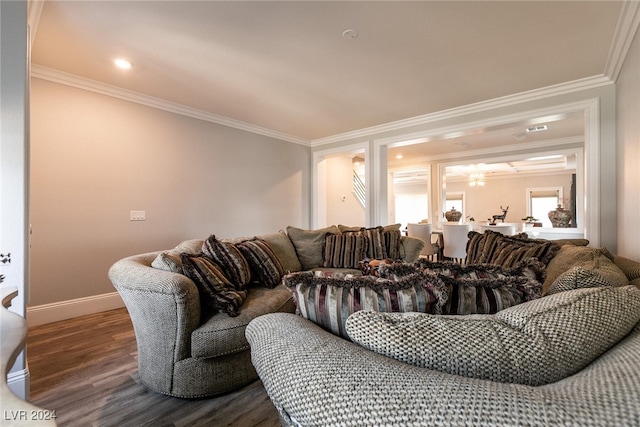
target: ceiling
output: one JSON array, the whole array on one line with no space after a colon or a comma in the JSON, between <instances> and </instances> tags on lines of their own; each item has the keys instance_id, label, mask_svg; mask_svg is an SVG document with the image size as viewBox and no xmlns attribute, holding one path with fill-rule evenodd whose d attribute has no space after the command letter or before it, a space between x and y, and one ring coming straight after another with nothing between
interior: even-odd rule
<instances>
[{"instance_id":1,"label":"ceiling","mask_svg":"<svg viewBox=\"0 0 640 427\"><path fill-rule=\"evenodd\" d=\"M623 2L615 1L288 1L45 1L37 19L29 18L35 38L32 45L32 64L37 68L56 71L149 96L245 124L269 130L313 144L315 140L539 88L605 74ZM114 58L125 57L135 64L127 72L113 67ZM510 140L521 131L517 124L502 130ZM357 31L357 38L341 36L349 28ZM479 130L478 138L490 130ZM465 144L481 144L479 139Z\"/></svg>"}]
</instances>

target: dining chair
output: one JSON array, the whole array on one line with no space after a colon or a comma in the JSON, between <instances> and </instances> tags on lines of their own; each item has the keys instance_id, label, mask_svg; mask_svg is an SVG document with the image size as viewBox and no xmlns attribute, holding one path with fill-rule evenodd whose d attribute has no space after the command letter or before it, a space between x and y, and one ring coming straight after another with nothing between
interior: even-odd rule
<instances>
[{"instance_id":1,"label":"dining chair","mask_svg":"<svg viewBox=\"0 0 640 427\"><path fill-rule=\"evenodd\" d=\"M444 259L449 258L461 264L465 263L466 257L466 249L468 238L468 234L471 229L471 225L467 224L449 223L443 223L442 225L444 245L443 251Z\"/></svg>"},{"instance_id":2,"label":"dining chair","mask_svg":"<svg viewBox=\"0 0 640 427\"><path fill-rule=\"evenodd\" d=\"M418 238L425 242L425 246L419 255L433 260L438 257L442 249L436 244L432 243L432 224L422 223L409 223L407 226L407 236Z\"/></svg>"}]
</instances>

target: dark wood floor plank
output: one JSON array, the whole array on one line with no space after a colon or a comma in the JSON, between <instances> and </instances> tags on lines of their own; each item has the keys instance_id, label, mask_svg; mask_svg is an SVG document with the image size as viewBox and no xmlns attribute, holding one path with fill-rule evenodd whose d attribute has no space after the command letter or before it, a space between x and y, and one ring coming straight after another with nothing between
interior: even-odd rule
<instances>
[{"instance_id":1,"label":"dark wood floor plank","mask_svg":"<svg viewBox=\"0 0 640 427\"><path fill-rule=\"evenodd\" d=\"M56 411L58 426L138 427L143 426L163 427L236 426L275 427L279 425L278 416L260 381L225 395L208 399L178 399L152 392L140 382L137 369L137 349L132 325L127 311L123 308L30 328L27 340L27 354L30 372L31 401L38 406Z\"/></svg>"}]
</instances>

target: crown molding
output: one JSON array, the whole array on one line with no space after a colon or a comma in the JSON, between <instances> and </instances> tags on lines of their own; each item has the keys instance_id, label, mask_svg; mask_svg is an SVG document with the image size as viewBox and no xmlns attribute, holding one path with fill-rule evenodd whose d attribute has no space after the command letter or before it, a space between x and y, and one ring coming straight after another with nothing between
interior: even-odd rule
<instances>
[{"instance_id":1,"label":"crown molding","mask_svg":"<svg viewBox=\"0 0 640 427\"><path fill-rule=\"evenodd\" d=\"M133 91L89 79L36 64L31 65L31 76L57 83L120 99L161 110L233 128L260 135L309 147L311 142L305 139L218 115Z\"/></svg>"},{"instance_id":2,"label":"crown molding","mask_svg":"<svg viewBox=\"0 0 640 427\"><path fill-rule=\"evenodd\" d=\"M310 140L214 114L133 91L128 90L35 64L31 65L31 76L136 103L158 109L276 139L310 147L316 147L328 144L342 142L357 138L366 138L376 134L401 130L408 128L498 108L511 106L527 102L604 86L614 83L618 77L636 33L640 27L640 1L624 1L622 7L607 61L604 74L594 76L480 102L348 132L317 139ZM32 41L35 36L44 2L43 0L29 0L29 14L28 19Z\"/></svg>"},{"instance_id":3,"label":"crown molding","mask_svg":"<svg viewBox=\"0 0 640 427\"><path fill-rule=\"evenodd\" d=\"M413 126L429 124L437 121L449 119L494 109L516 105L523 103L605 86L612 84L611 80L603 75L598 75L581 79L497 98L437 112L406 119L336 135L311 141L311 146L314 147L356 138L369 137L376 134L405 129Z\"/></svg>"},{"instance_id":4,"label":"crown molding","mask_svg":"<svg viewBox=\"0 0 640 427\"><path fill-rule=\"evenodd\" d=\"M28 17L27 19L29 30L30 45L33 46L43 7L44 7L44 0L28 0Z\"/></svg>"},{"instance_id":5,"label":"crown molding","mask_svg":"<svg viewBox=\"0 0 640 427\"><path fill-rule=\"evenodd\" d=\"M618 77L634 38L640 27L640 2L636 1L624 1L621 11L605 68L605 75L610 78L613 82L617 81Z\"/></svg>"}]
</instances>

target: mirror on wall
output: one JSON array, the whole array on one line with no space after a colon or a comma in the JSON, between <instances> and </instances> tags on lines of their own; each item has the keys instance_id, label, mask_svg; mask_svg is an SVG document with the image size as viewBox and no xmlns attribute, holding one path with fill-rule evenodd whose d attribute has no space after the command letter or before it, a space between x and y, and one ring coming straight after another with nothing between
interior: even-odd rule
<instances>
[{"instance_id":1,"label":"mirror on wall","mask_svg":"<svg viewBox=\"0 0 640 427\"><path fill-rule=\"evenodd\" d=\"M558 227L566 228L578 234L583 227L584 212L577 208L584 197L583 188L577 186L577 175L583 176L583 168L578 165L582 162L583 152L581 146L573 149L555 150L550 152L509 156L500 158L491 158L472 162L441 164L443 205L447 207L450 200L459 199L459 194L464 194L464 221L479 224L494 222L493 215L506 215L497 221L521 225L525 223L544 229ZM568 213L563 213L563 219L570 219L561 224L555 221L556 212L559 208ZM551 216L554 221L549 217L549 212L554 212ZM550 230L534 230L540 232Z\"/></svg>"},{"instance_id":2,"label":"mirror on wall","mask_svg":"<svg viewBox=\"0 0 640 427\"><path fill-rule=\"evenodd\" d=\"M495 215L501 215L506 208L506 222L522 224L527 216L536 226L536 234L546 238L553 234L564 234L579 237L584 234L586 212L583 203L586 191L584 167L585 127L584 111L578 111L527 119L516 123L507 123L491 127L422 138L413 136L412 140L388 145L387 168L395 174L421 167L430 168L433 174L428 190L427 208L429 220L437 226L443 222L445 207L455 203L461 204L463 215L462 221L474 220L475 224L486 223ZM547 216L552 202L556 210L558 205L571 212L572 218L566 230L557 230Z\"/></svg>"}]
</instances>

